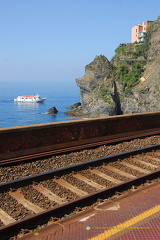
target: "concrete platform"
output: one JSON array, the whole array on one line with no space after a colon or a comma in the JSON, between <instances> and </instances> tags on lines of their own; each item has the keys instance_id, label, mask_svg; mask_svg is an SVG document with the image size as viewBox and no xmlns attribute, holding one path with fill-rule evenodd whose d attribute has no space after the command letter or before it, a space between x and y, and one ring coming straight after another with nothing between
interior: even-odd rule
<instances>
[{"instance_id":1,"label":"concrete platform","mask_svg":"<svg viewBox=\"0 0 160 240\"><path fill-rule=\"evenodd\" d=\"M109 202L101 204L97 207L95 207L84 212L74 216L67 220L67 219L61 221L50 225L45 228L35 232L31 235L22 239L31 240L97 240L103 240L107 239L112 240L143 240L160 239L160 183L153 183L148 186L146 186L138 190L133 190L133 192L127 195L112 199Z\"/></svg>"}]
</instances>

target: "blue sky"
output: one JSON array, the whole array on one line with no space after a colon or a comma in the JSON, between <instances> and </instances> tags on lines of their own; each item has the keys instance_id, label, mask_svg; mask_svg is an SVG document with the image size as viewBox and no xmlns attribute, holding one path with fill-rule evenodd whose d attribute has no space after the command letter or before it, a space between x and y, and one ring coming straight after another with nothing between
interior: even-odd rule
<instances>
[{"instance_id":1,"label":"blue sky","mask_svg":"<svg viewBox=\"0 0 160 240\"><path fill-rule=\"evenodd\" d=\"M156 20L160 12L160 0L132 0L134 1L126 0L0 0L0 81L10 82L19 81L75 81L75 79L83 76L85 65L89 64L96 55L104 54L109 60L114 56L114 51L120 43L126 43L130 42L131 27L145 20Z\"/></svg>"}]
</instances>

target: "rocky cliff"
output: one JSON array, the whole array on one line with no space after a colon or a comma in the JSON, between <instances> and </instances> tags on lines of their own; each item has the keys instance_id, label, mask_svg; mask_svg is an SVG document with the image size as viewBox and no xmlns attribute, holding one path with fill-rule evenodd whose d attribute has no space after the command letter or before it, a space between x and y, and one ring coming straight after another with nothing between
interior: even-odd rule
<instances>
[{"instance_id":1,"label":"rocky cliff","mask_svg":"<svg viewBox=\"0 0 160 240\"><path fill-rule=\"evenodd\" d=\"M110 62L104 55L96 56L92 62L85 67L85 75L81 78L76 79L76 83L80 88L81 110L79 114L83 116L95 117L98 116L109 116L113 115L137 113L143 112L160 111L160 16L158 19L151 24L148 30L147 37L144 43L139 44L135 43L121 44L119 46L115 51L115 55Z\"/></svg>"}]
</instances>

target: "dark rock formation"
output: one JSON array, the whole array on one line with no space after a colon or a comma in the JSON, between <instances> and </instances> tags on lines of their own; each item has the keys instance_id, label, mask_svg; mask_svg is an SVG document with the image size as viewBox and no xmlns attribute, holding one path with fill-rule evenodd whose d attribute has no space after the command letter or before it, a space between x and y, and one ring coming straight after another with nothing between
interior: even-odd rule
<instances>
[{"instance_id":1,"label":"dark rock formation","mask_svg":"<svg viewBox=\"0 0 160 240\"><path fill-rule=\"evenodd\" d=\"M85 67L85 75L81 78L76 79L76 82L80 89L81 108L79 110L79 115L84 116L94 117L136 113L144 112L159 111L160 109L160 16L158 19L152 23L148 31L147 36L148 36L145 42L141 44L134 43L122 44L115 50L115 55L110 62L108 60L104 55L96 56L93 61Z\"/></svg>"},{"instance_id":2,"label":"dark rock formation","mask_svg":"<svg viewBox=\"0 0 160 240\"><path fill-rule=\"evenodd\" d=\"M55 108L57 107L53 107L49 109L47 113L48 114L49 114L53 115L57 113L59 111Z\"/></svg>"},{"instance_id":3,"label":"dark rock formation","mask_svg":"<svg viewBox=\"0 0 160 240\"><path fill-rule=\"evenodd\" d=\"M76 103L67 107L67 108L72 110L64 112L66 114L70 115L74 117L78 117L82 115L83 114L82 111L81 103L79 102L77 103Z\"/></svg>"},{"instance_id":4,"label":"dark rock formation","mask_svg":"<svg viewBox=\"0 0 160 240\"><path fill-rule=\"evenodd\" d=\"M81 107L81 103L79 102L77 103L76 103L67 107L69 109L75 109L79 107L80 105Z\"/></svg>"}]
</instances>

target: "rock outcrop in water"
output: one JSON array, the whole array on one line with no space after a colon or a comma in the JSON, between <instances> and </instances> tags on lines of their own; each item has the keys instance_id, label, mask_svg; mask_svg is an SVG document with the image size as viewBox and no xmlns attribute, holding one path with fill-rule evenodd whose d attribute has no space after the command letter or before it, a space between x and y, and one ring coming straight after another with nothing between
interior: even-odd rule
<instances>
[{"instance_id":1,"label":"rock outcrop in water","mask_svg":"<svg viewBox=\"0 0 160 240\"><path fill-rule=\"evenodd\" d=\"M53 115L57 113L59 111L55 108L57 107L53 107L49 109L48 110L47 114L49 114Z\"/></svg>"},{"instance_id":2,"label":"rock outcrop in water","mask_svg":"<svg viewBox=\"0 0 160 240\"><path fill-rule=\"evenodd\" d=\"M92 62L85 67L85 75L81 78L76 79L76 83L80 88L81 107L78 115L91 117L102 116L109 116L123 114L127 114L144 112L159 111L160 109L160 16L158 19L151 24L148 30L147 37L144 43L139 44L135 43L121 44L119 46L115 51L115 55L110 62L104 55L96 56Z\"/></svg>"},{"instance_id":3,"label":"rock outcrop in water","mask_svg":"<svg viewBox=\"0 0 160 240\"><path fill-rule=\"evenodd\" d=\"M72 115L72 117L77 117L82 116L83 112L82 111L81 103L79 102L77 103L76 103L67 107L67 108L71 110L67 111L66 111L63 113L70 115Z\"/></svg>"}]
</instances>

